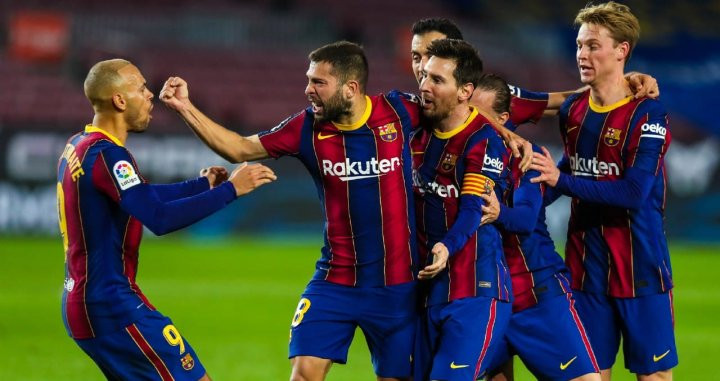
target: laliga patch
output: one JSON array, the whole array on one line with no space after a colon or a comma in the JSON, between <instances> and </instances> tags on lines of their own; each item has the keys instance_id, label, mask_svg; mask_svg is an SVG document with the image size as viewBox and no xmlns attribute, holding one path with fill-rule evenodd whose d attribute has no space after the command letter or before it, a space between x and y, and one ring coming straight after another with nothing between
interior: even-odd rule
<instances>
[{"instance_id":1,"label":"laliga patch","mask_svg":"<svg viewBox=\"0 0 720 381\"><path fill-rule=\"evenodd\" d=\"M122 160L114 164L113 169L113 174L119 185L121 190L125 190L133 186L140 184L141 180L133 167L128 161Z\"/></svg>"},{"instance_id":2,"label":"laliga patch","mask_svg":"<svg viewBox=\"0 0 720 381\"><path fill-rule=\"evenodd\" d=\"M181 359L181 364L183 369L187 371L193 369L194 365L195 365L194 360L190 353L188 353L182 358Z\"/></svg>"}]
</instances>

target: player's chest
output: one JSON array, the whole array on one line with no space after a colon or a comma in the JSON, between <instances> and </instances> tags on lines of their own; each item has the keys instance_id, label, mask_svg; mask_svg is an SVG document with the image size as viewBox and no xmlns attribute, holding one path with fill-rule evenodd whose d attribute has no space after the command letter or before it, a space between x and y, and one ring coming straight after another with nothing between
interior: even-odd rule
<instances>
[{"instance_id":1,"label":"player's chest","mask_svg":"<svg viewBox=\"0 0 720 381\"><path fill-rule=\"evenodd\" d=\"M565 127L565 131L566 145L570 153L578 152L583 153L589 153L603 151L610 153L620 154L628 137L629 127L630 122L627 113L617 112L599 113L588 111L584 115L576 114L569 117Z\"/></svg>"}]
</instances>

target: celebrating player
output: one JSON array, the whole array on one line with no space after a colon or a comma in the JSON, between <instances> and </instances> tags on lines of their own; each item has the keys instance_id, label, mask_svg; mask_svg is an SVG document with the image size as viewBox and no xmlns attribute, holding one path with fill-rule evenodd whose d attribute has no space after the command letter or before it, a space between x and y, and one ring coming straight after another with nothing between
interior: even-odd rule
<instances>
[{"instance_id":1,"label":"celebrating player","mask_svg":"<svg viewBox=\"0 0 720 381\"><path fill-rule=\"evenodd\" d=\"M532 181L542 181L561 193L573 197L566 249L566 262L572 274L572 283L579 313L586 327L604 379L608 381L622 335L625 366L641 380L669 380L678 361L674 337L671 264L664 229L664 213L666 189L664 157L671 140L665 109L659 101L645 98L634 99L622 72L639 37L639 23L628 7L612 2L582 8L574 22L580 26L577 37L577 61L581 82L590 86L589 90L569 97L560 108L560 122L565 148L564 156L558 170L549 154L535 154L533 167L542 174Z\"/></svg>"},{"instance_id":2,"label":"celebrating player","mask_svg":"<svg viewBox=\"0 0 720 381\"><path fill-rule=\"evenodd\" d=\"M425 340L433 360L426 367L421 364L417 379L448 380L474 380L485 370L492 351L503 334L511 313L509 275L504 259L500 234L494 225L480 225L483 201L481 195L487 192L503 192L506 182L509 153L500 137L487 120L469 102L482 71L482 62L474 49L463 40L439 39L428 46L429 59L423 68L420 86L423 103L423 114L430 124L413 136L411 143L413 158L413 178L421 259L427 257L432 262L419 272L419 278L430 281L426 304L426 322L419 335L419 340Z\"/></svg>"},{"instance_id":3,"label":"celebrating player","mask_svg":"<svg viewBox=\"0 0 720 381\"><path fill-rule=\"evenodd\" d=\"M545 221L545 209L542 204L544 186L529 181L540 174L532 170L522 173L516 159L510 159L510 181L501 206L493 193L481 195L487 204L483 208L482 223L489 223L496 219L498 225L502 227L503 246L512 281L513 301L513 311L508 328L489 369L493 380L513 380L511 356L518 354L522 361L538 379L567 380L600 380L599 370L583 326L575 310L566 267L561 256L556 252ZM510 118L510 90L504 79L487 73L480 80L472 98L502 125ZM538 153L539 147L533 146Z\"/></svg>"},{"instance_id":4,"label":"celebrating player","mask_svg":"<svg viewBox=\"0 0 720 381\"><path fill-rule=\"evenodd\" d=\"M145 132L150 121L153 95L137 67L125 60L117 59L99 62L90 69L84 84L85 93L95 112L92 124L70 138L59 161L57 187L59 223L64 245L66 272L62 301L63 319L68 333L95 362L107 378L113 380L210 380L191 345L183 338L170 319L162 315L149 302L136 283L139 248L143 224L156 234L172 232L199 220L226 206L238 197L274 180L275 176L269 168L258 164L238 166L229 177L223 167L212 167L203 171L203 177L176 184L150 185L141 175L133 158L124 146L128 132Z\"/></svg>"},{"instance_id":5,"label":"celebrating player","mask_svg":"<svg viewBox=\"0 0 720 381\"><path fill-rule=\"evenodd\" d=\"M314 180L325 217L324 246L313 277L302 295L291 324L290 356L293 380L323 380L334 362L345 364L350 343L357 326L363 330L369 345L375 372L380 380L409 379L416 318L415 275L418 264L411 187L411 162L407 136L419 123L419 106L397 92L369 97L365 94L368 72L367 60L361 46L348 42L338 42L321 47L309 54L308 82L305 93L312 105L269 130L249 137L243 137L213 122L190 103L187 85L180 77L169 78L161 93L161 99L178 113L214 151L231 161L255 160L270 157L293 156L301 160Z\"/></svg>"}]
</instances>

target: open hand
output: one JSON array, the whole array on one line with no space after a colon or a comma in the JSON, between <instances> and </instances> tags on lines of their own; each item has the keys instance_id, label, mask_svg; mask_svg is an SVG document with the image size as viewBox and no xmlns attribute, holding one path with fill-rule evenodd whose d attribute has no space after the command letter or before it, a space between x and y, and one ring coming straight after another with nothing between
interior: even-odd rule
<instances>
[{"instance_id":1,"label":"open hand","mask_svg":"<svg viewBox=\"0 0 720 381\"><path fill-rule=\"evenodd\" d=\"M443 243L439 242L432 247L431 253L433 256L433 263L427 266L418 273L418 278L424 280L432 278L446 268L449 256L449 252L446 246Z\"/></svg>"},{"instance_id":2,"label":"open hand","mask_svg":"<svg viewBox=\"0 0 720 381\"><path fill-rule=\"evenodd\" d=\"M261 164L248 164L245 162L236 167L230 175L229 179L233 184L235 188L237 197L248 193L261 186L269 183L277 179L277 177L271 169Z\"/></svg>"}]
</instances>

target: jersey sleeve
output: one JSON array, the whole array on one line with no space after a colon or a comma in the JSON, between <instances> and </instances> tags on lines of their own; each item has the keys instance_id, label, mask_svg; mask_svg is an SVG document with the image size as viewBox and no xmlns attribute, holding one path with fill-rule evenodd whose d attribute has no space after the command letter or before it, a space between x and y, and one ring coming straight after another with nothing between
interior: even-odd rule
<instances>
[{"instance_id":1,"label":"jersey sleeve","mask_svg":"<svg viewBox=\"0 0 720 381\"><path fill-rule=\"evenodd\" d=\"M388 101L392 103L399 103L407 114L411 124L407 126L408 130L407 132L411 132L417 128L420 124L421 108L420 103L420 99L417 95L396 90L393 90L387 94Z\"/></svg>"},{"instance_id":2,"label":"jersey sleeve","mask_svg":"<svg viewBox=\"0 0 720 381\"><path fill-rule=\"evenodd\" d=\"M271 157L276 158L287 155L297 155L300 150L301 135L302 127L305 122L306 118L312 118L313 114L306 109L296 114L287 118L271 129L258 134L261 143Z\"/></svg>"},{"instance_id":3,"label":"jersey sleeve","mask_svg":"<svg viewBox=\"0 0 720 381\"><path fill-rule=\"evenodd\" d=\"M670 143L671 139L670 129L669 131L667 114L662 104L656 100L645 99L639 107L631 122L632 128L630 132L629 143L625 160L625 164L626 168L635 168L656 175L660 168Z\"/></svg>"},{"instance_id":4,"label":"jersey sleeve","mask_svg":"<svg viewBox=\"0 0 720 381\"><path fill-rule=\"evenodd\" d=\"M192 179L181 182L169 184L154 184L153 186L160 199L164 201L168 201L191 196L206 191L210 189L210 185L207 177L203 176L193 179Z\"/></svg>"},{"instance_id":5,"label":"jersey sleeve","mask_svg":"<svg viewBox=\"0 0 720 381\"><path fill-rule=\"evenodd\" d=\"M501 203L497 223L506 230L515 233L528 234L532 232L536 224L543 201L543 193L541 184L537 183L532 183L531 179L540 175L540 173L534 170L527 170L518 180L519 183L513 192L512 207ZM541 152L536 146L532 146L535 152ZM519 161L515 160L515 169Z\"/></svg>"},{"instance_id":6,"label":"jersey sleeve","mask_svg":"<svg viewBox=\"0 0 720 381\"><path fill-rule=\"evenodd\" d=\"M443 239L441 240L449 250L451 256L463 247L467 241L478 228L480 224L484 202L480 195L494 190L498 196L502 194L503 177L507 176L508 153L502 140L493 130L494 135L470 144L465 155L465 171L463 175L463 182L460 195L460 204L457 218ZM492 126L487 125L483 128L492 130Z\"/></svg>"},{"instance_id":7,"label":"jersey sleeve","mask_svg":"<svg viewBox=\"0 0 720 381\"><path fill-rule=\"evenodd\" d=\"M97 189L119 204L125 212L136 218L157 235L165 234L187 226L207 216L224 207L236 198L234 187L230 182L226 182L217 187L188 197L184 197L172 200L163 200L159 195L156 187L148 183L140 176L137 166L129 153L124 147L114 146L101 151L92 169L93 183ZM182 194L184 184L165 184L161 192L167 193Z\"/></svg>"},{"instance_id":8,"label":"jersey sleeve","mask_svg":"<svg viewBox=\"0 0 720 381\"><path fill-rule=\"evenodd\" d=\"M544 112L547 107L549 98L549 94L545 92L533 92L513 86L509 86L511 91L510 120L514 126L529 122L536 123L542 117Z\"/></svg>"}]
</instances>

